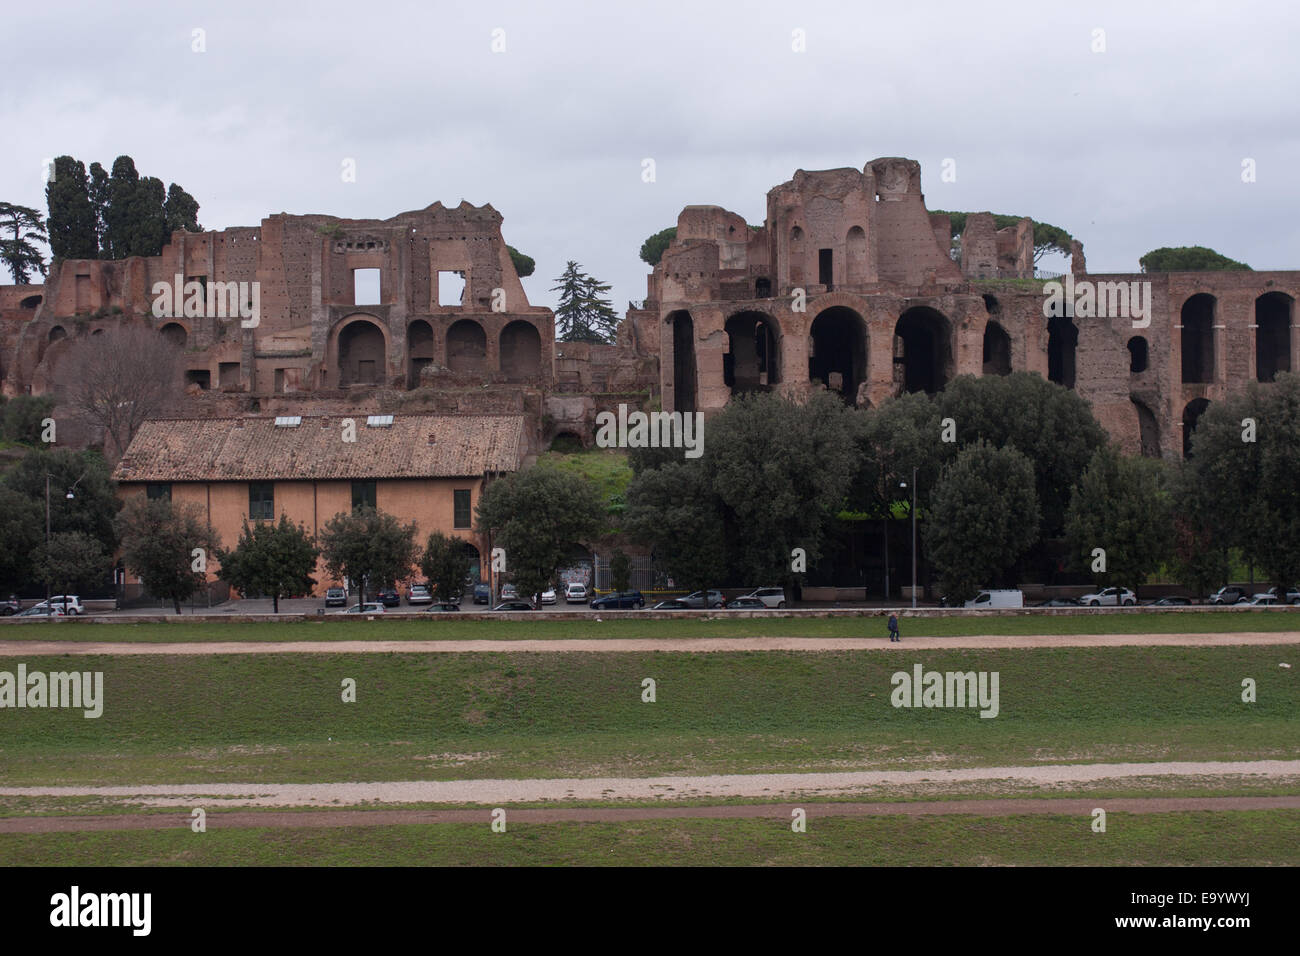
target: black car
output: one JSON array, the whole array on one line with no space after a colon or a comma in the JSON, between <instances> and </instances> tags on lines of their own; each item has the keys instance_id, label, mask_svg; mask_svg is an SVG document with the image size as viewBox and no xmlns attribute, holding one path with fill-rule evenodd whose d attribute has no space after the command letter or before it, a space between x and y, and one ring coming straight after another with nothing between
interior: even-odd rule
<instances>
[{"instance_id":1,"label":"black car","mask_svg":"<svg viewBox=\"0 0 1300 956\"><path fill-rule=\"evenodd\" d=\"M491 594L491 590L489 585L485 583L479 583L474 586L473 593L473 604L490 604Z\"/></svg>"},{"instance_id":2,"label":"black car","mask_svg":"<svg viewBox=\"0 0 1300 956\"><path fill-rule=\"evenodd\" d=\"M432 604L426 608L424 613L458 612L460 608L458 604L450 602L438 602Z\"/></svg>"},{"instance_id":3,"label":"black car","mask_svg":"<svg viewBox=\"0 0 1300 956\"><path fill-rule=\"evenodd\" d=\"M400 606L401 601L399 592L395 589L385 589L379 591L376 597L376 601L383 604L386 607L396 607Z\"/></svg>"},{"instance_id":4,"label":"black car","mask_svg":"<svg viewBox=\"0 0 1300 956\"><path fill-rule=\"evenodd\" d=\"M730 610L764 610L768 607L763 601L757 598L749 597L740 597L732 600L727 603L726 608Z\"/></svg>"},{"instance_id":5,"label":"black car","mask_svg":"<svg viewBox=\"0 0 1300 956\"><path fill-rule=\"evenodd\" d=\"M597 610L608 609L624 609L628 608L637 609L645 608L645 601L641 591L627 591L625 592L615 592L593 599L590 603L590 607Z\"/></svg>"},{"instance_id":6,"label":"black car","mask_svg":"<svg viewBox=\"0 0 1300 956\"><path fill-rule=\"evenodd\" d=\"M499 604L492 609L494 611L529 611L533 610L532 605L526 602L520 601L507 601Z\"/></svg>"}]
</instances>

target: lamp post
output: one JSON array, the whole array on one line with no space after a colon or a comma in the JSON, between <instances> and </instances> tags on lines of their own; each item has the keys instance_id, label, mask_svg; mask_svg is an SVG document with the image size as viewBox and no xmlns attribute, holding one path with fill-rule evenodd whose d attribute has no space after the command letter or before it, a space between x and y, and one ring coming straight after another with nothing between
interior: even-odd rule
<instances>
[{"instance_id":1,"label":"lamp post","mask_svg":"<svg viewBox=\"0 0 1300 956\"><path fill-rule=\"evenodd\" d=\"M48 471L45 477L45 503L46 518L45 541L46 567L46 607L50 609L51 593L51 582L49 574L49 551L51 532L50 484L52 476ZM66 492L65 498L69 500L75 500L74 489L85 476L84 472Z\"/></svg>"},{"instance_id":2,"label":"lamp post","mask_svg":"<svg viewBox=\"0 0 1300 956\"><path fill-rule=\"evenodd\" d=\"M911 549L912 553L912 579L911 596L913 609L917 608L917 562L916 539L916 517L917 483L918 467L913 467L911 513L912 535ZM905 481L900 481L900 487L906 489L909 484Z\"/></svg>"}]
</instances>

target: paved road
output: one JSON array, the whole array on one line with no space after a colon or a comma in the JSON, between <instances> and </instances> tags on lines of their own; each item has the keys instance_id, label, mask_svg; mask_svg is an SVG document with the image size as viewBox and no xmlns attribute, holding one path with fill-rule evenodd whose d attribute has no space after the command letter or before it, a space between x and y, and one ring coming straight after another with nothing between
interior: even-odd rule
<instances>
[{"instance_id":1,"label":"paved road","mask_svg":"<svg viewBox=\"0 0 1300 956\"><path fill-rule=\"evenodd\" d=\"M1300 809L1300 796L1268 797L1150 798L1120 799L1026 799L902 802L812 803L802 808L808 820L839 817L965 815L991 816L1064 815L1087 819L1098 806L1108 813L1225 812L1249 810ZM402 810L233 811L208 814L206 824L210 831L243 828L336 828L451 823L487 824L490 820L489 810ZM686 807L633 807L509 809L506 824L573 822L616 822L673 819L771 819L787 823L791 818L792 805L768 803ZM193 820L189 811L177 813L0 818L0 833L32 833L140 830L190 829Z\"/></svg>"},{"instance_id":2,"label":"paved road","mask_svg":"<svg viewBox=\"0 0 1300 956\"><path fill-rule=\"evenodd\" d=\"M86 787L46 786L0 788L0 796L61 798L94 796L158 807L230 806L275 807L438 803L499 805L513 802L736 798L852 795L874 786L1015 781L1049 785L1157 777L1251 776L1257 778L1294 778L1300 776L1300 760L1255 760L1227 762L1171 762L1021 766L918 770L711 775L634 778L618 777L270 784L264 783L222 783Z\"/></svg>"},{"instance_id":3,"label":"paved road","mask_svg":"<svg viewBox=\"0 0 1300 956\"><path fill-rule=\"evenodd\" d=\"M24 657L42 655L168 655L400 653L501 653L635 652L854 651L872 650L903 655L912 650L967 648L986 649L1056 647L1277 646L1280 664L1300 664L1295 651L1300 642L1300 631L1194 634L980 635L911 638L892 644L885 637L855 638L805 638L785 636L736 638L484 640L366 641L355 640L284 642L178 642L156 643L44 641L0 641L0 657Z\"/></svg>"}]
</instances>

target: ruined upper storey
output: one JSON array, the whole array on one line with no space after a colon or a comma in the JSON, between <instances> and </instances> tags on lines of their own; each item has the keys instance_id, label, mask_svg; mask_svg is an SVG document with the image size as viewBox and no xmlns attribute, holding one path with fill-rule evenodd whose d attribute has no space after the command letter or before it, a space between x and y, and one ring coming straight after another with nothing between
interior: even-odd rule
<instances>
[{"instance_id":1,"label":"ruined upper storey","mask_svg":"<svg viewBox=\"0 0 1300 956\"><path fill-rule=\"evenodd\" d=\"M159 256L115 260L66 260L54 268L34 320L25 328L4 378L10 393L43 388L48 382L47 348L69 334L90 333L124 317L146 317L186 349L189 379L197 387L269 392L333 389L362 384L414 387L427 367L436 372L467 372L479 378L544 383L550 381L553 317L549 309L530 305L501 234L502 216L491 206L465 203L450 209L440 203L382 220L343 219L322 215L272 215L259 226L200 233L177 232ZM212 300L240 309L210 309Z\"/></svg>"}]
</instances>

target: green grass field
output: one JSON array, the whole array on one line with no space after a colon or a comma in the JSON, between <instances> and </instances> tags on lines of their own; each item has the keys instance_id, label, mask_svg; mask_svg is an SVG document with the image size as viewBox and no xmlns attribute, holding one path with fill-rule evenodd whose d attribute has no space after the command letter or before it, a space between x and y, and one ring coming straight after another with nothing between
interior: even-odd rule
<instances>
[{"instance_id":1,"label":"green grass field","mask_svg":"<svg viewBox=\"0 0 1300 956\"><path fill-rule=\"evenodd\" d=\"M453 615L428 615L412 618L394 616L368 621L326 617L307 621L242 622L184 617L156 623L121 624L78 621L0 625L0 640L111 642L245 641L250 642L365 640L463 640L751 637L886 637L886 612L854 617L750 618L630 618L615 611L601 614L602 620L555 620L544 614L521 614L486 620L462 620ZM1247 612L1180 612L1106 611L1049 615L1031 613L993 617L969 614L901 619L903 637L1044 634L1218 633L1242 631L1286 632L1300 630L1300 610L1284 609Z\"/></svg>"},{"instance_id":2,"label":"green grass field","mask_svg":"<svg viewBox=\"0 0 1300 956\"><path fill-rule=\"evenodd\" d=\"M32 835L0 834L0 865L145 866L341 865L345 866L492 865L1107 865L1152 866L1300 865L1300 814L1295 811L1242 811L1229 814L1203 813L1108 814L1107 833L1093 833L1087 816L809 818L806 833L793 833L788 823L775 820L664 820L611 823L508 824L506 833L493 833L485 823L315 829L221 829L219 814L208 817L209 831L197 835L188 830L55 833Z\"/></svg>"},{"instance_id":3,"label":"green grass field","mask_svg":"<svg viewBox=\"0 0 1300 956\"><path fill-rule=\"evenodd\" d=\"M0 782L6 785L102 785L151 782L391 780L926 768L1067 762L1295 758L1300 752L1300 692L1294 670L1278 668L1291 649L1250 647L1084 648L817 653L341 654L228 656L36 657L22 659L30 670L103 670L106 702L99 720L66 710L0 710ZM974 709L896 709L890 705L891 673L919 662L928 669L1000 672L1000 714L983 720ZM1257 703L1241 703L1241 681L1248 676L1258 683ZM341 702L342 679L356 680L357 703ZM642 680L656 680L657 702L642 703ZM7 658L0 669L14 670L20 659Z\"/></svg>"}]
</instances>

